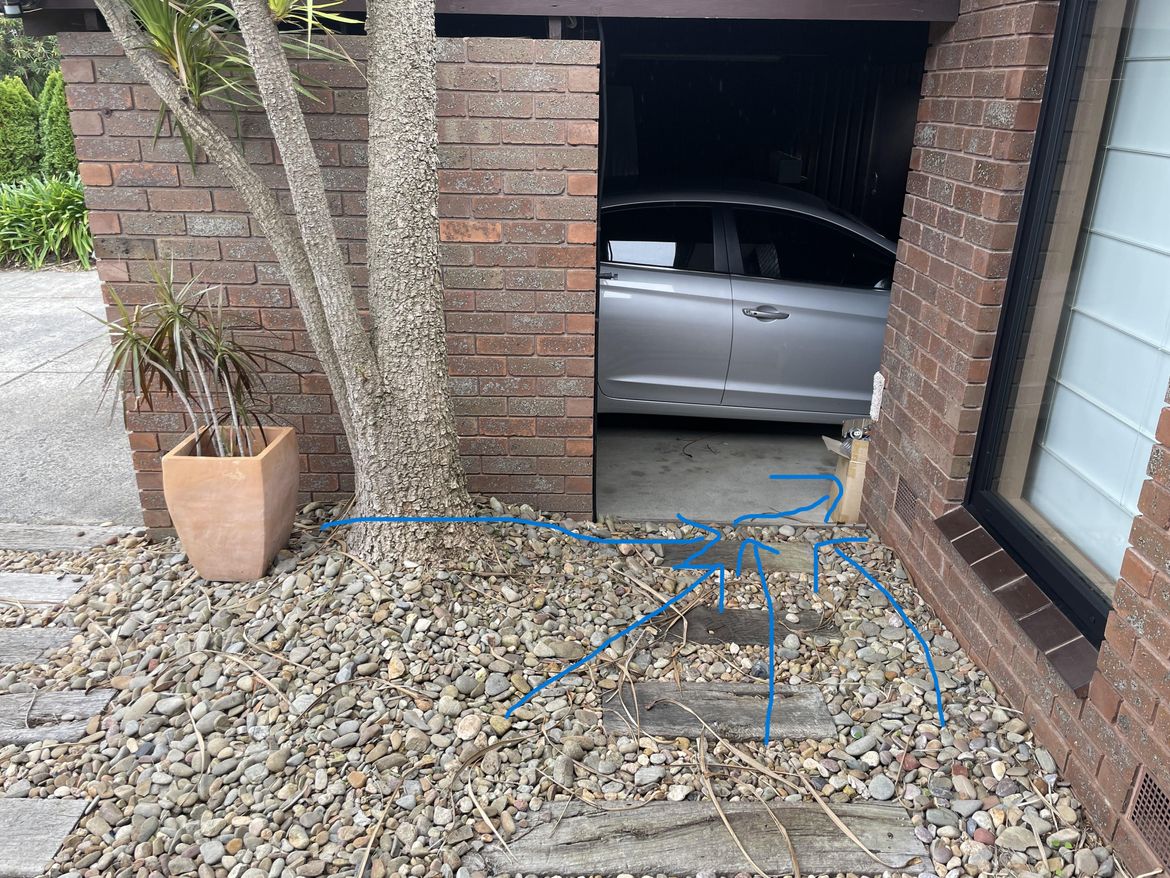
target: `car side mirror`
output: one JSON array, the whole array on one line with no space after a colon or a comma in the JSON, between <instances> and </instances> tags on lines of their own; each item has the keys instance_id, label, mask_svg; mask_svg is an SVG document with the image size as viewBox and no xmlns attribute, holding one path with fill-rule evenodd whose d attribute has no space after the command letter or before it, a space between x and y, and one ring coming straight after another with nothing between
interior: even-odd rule
<instances>
[{"instance_id":1,"label":"car side mirror","mask_svg":"<svg viewBox=\"0 0 1170 878\"><path fill-rule=\"evenodd\" d=\"M889 291L891 288L891 280L887 277L876 282L873 288L874 290Z\"/></svg>"}]
</instances>

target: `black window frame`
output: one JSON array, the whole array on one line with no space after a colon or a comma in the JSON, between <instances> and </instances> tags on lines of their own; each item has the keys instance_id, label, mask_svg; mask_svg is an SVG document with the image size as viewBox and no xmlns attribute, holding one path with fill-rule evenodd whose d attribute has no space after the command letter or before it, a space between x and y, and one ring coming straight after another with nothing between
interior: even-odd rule
<instances>
[{"instance_id":1,"label":"black window frame","mask_svg":"<svg viewBox=\"0 0 1170 878\"><path fill-rule=\"evenodd\" d=\"M668 271L699 274L728 275L728 256L723 225L724 221L720 204L694 200L673 200L623 203L603 207L600 212L600 225L598 237L599 247L598 264L625 266L645 270ZM712 271L661 266L611 260L604 258L607 239L605 232L606 218L617 212L672 207L700 207L709 211L712 225L713 267Z\"/></svg>"},{"instance_id":2,"label":"black window frame","mask_svg":"<svg viewBox=\"0 0 1170 878\"><path fill-rule=\"evenodd\" d=\"M1095 646L1101 645L1111 604L1085 573L994 489L1010 421L1016 367L1024 345L1033 290L1043 268L1043 256L1048 241L1049 223L1072 113L1081 93L1085 59L1098 0L1062 0L1059 8L1048 75L1014 245L989 372L986 395L978 429L964 504L968 511Z\"/></svg>"},{"instance_id":3,"label":"black window frame","mask_svg":"<svg viewBox=\"0 0 1170 878\"><path fill-rule=\"evenodd\" d=\"M734 215L736 211L746 211L770 214L780 214L816 225L822 226L857 240L861 244L875 251L884 250L880 245L844 226L804 212L788 208L746 204L724 204L722 208L729 268L729 273L733 276L759 281L817 287L828 287L859 292L869 292L889 296L892 285L884 287L853 286L768 278L745 274L737 223ZM891 273L896 261L895 254L888 254L891 264Z\"/></svg>"}]
</instances>

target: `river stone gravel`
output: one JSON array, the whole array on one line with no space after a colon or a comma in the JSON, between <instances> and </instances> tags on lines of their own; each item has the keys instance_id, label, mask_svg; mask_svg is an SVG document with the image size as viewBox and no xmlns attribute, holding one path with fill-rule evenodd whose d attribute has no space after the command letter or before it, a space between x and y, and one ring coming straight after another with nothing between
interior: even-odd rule
<instances>
[{"instance_id":1,"label":"river stone gravel","mask_svg":"<svg viewBox=\"0 0 1170 878\"><path fill-rule=\"evenodd\" d=\"M331 875L480 877L488 872L481 850L559 812L566 802L703 798L704 782L694 740L608 735L600 725L600 700L620 684L649 679L738 682L767 676L767 646L691 643L664 636L680 617L669 611L608 647L599 658L505 717L515 700L687 586L692 575L664 565L658 546L599 546L521 525L494 525L478 556L425 565L404 561L373 567L346 553L343 533L317 529L340 510L313 503L302 511L291 544L261 581L229 584L200 580L174 541L148 542L141 531L82 554L0 552L0 570L91 575L91 580L61 607L0 607L0 625L72 624L82 633L42 661L2 669L0 693L113 688L118 694L79 742L0 747L0 782L6 795L89 798L93 805L60 850L47 876L254 878ZM804 778L828 803L880 800L904 805L930 855L926 876L1113 874L1120 869L1088 824L1050 755L1034 744L1031 730L917 595L897 559L862 528L782 526L739 530L775 547L854 535L872 538L847 550L889 588L931 645L943 688L947 725L940 730L931 683L920 647L886 599L834 554L824 553L819 596L804 573L768 577L779 618L798 619L797 610L819 612L825 625L785 635L776 670L779 684L818 686L838 727L837 739L728 745L709 739L708 766L715 794L731 800L812 799L801 784L788 788L745 763L745 753L783 776ZM695 536L691 527L581 522L555 515L548 520L596 536ZM727 579L727 606L765 610L758 579ZM532 509L492 503L492 513L534 518ZM698 589L681 608L715 600L713 585Z\"/></svg>"}]
</instances>

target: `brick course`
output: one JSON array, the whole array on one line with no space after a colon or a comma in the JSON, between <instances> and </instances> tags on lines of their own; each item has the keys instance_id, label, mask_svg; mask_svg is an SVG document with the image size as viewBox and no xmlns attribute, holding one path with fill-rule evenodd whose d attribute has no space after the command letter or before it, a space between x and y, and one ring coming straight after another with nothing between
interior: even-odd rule
<instances>
[{"instance_id":1,"label":"brick course","mask_svg":"<svg viewBox=\"0 0 1170 878\"><path fill-rule=\"evenodd\" d=\"M453 395L470 489L551 511L591 512L598 105L598 43L505 39L444 39L439 41L440 241ZM282 349L312 359L312 350L284 278L257 226L216 168L201 161L194 170L168 124L154 140L159 100L141 80L109 34L62 34L67 94L104 287L133 305L150 300L150 262L173 262L176 276L223 285L232 314L270 329ZM365 282L366 97L362 72L347 65L306 61L301 67L313 80L317 101L304 101L335 219L337 233L359 290ZM302 455L302 499L333 500L352 491L352 466L328 386L319 372L269 375L275 417L297 428ZM164 402L153 411L137 411L129 399L126 416L146 523L158 529L171 525L161 495L160 456L182 437L186 422L178 407ZM244 152L266 181L284 191L286 184L262 114L241 114ZM365 57L365 39L345 37L345 49L361 64ZM219 118L230 131L234 121L226 112Z\"/></svg>"},{"instance_id":2,"label":"brick course","mask_svg":"<svg viewBox=\"0 0 1170 878\"><path fill-rule=\"evenodd\" d=\"M871 448L863 510L865 518L900 555L920 591L1023 716L1052 755L1098 829L1112 841L1131 875L1159 868L1124 815L1139 768L1145 767L1165 789L1170 789L1170 517L1170 409L1165 410L1132 538L1097 667L1085 698L1078 698L981 580L932 520L963 502L1027 171L1058 4L1051 0L964 0L958 22L934 30L927 59L882 366L888 385ZM909 526L893 510L899 478L918 498L917 516Z\"/></svg>"}]
</instances>

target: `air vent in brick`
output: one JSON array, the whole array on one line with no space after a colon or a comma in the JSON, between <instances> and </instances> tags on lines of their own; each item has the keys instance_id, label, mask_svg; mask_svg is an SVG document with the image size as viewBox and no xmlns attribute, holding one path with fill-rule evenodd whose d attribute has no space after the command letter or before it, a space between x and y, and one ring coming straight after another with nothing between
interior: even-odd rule
<instances>
[{"instance_id":1,"label":"air vent in brick","mask_svg":"<svg viewBox=\"0 0 1170 878\"><path fill-rule=\"evenodd\" d=\"M906 525L914 525L918 518L919 504L917 494L899 476L895 495L894 510Z\"/></svg>"},{"instance_id":2,"label":"air vent in brick","mask_svg":"<svg viewBox=\"0 0 1170 878\"><path fill-rule=\"evenodd\" d=\"M1143 772L1131 805L1130 818L1140 835L1164 867L1170 872L1170 797L1148 773Z\"/></svg>"}]
</instances>

